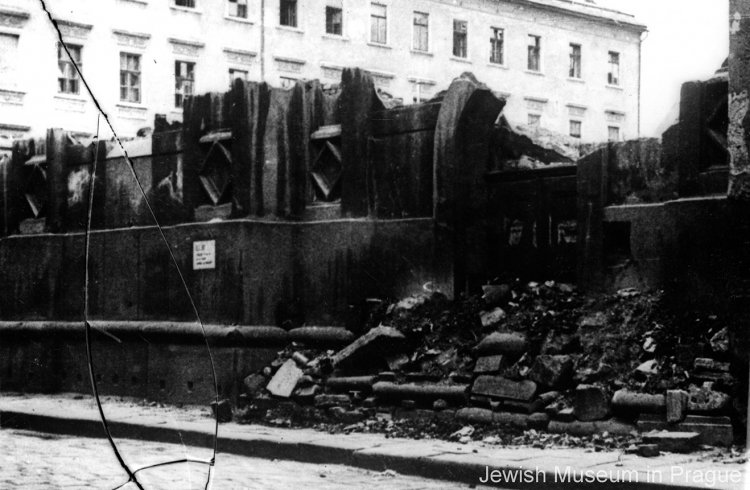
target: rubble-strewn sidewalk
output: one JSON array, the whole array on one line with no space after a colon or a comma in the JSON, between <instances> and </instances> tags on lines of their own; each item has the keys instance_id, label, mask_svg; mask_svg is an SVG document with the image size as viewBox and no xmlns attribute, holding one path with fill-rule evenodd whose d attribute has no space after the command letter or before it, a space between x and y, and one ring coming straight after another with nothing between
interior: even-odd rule
<instances>
[{"instance_id":1,"label":"rubble-strewn sidewalk","mask_svg":"<svg viewBox=\"0 0 750 490\"><path fill-rule=\"evenodd\" d=\"M745 487L746 466L737 461L715 461L707 452L688 455L664 454L656 458L646 458L619 452L591 452L581 449L496 448L473 442L466 444L442 441L386 438L377 434L329 434L309 429L285 429L229 423L219 427L219 451L249 456L317 463L341 464L381 471L388 469L402 473L474 484L485 484L502 488L530 487L543 483L545 488L580 488L587 485L601 486L616 481L636 483L638 488L715 488L740 489ZM190 446L210 447L213 440L214 423L207 408L150 406L115 398L107 398L103 404L114 438L139 439L184 444ZM104 437L94 400L78 395L19 395L3 394L0 398L0 426L95 437Z\"/></svg>"}]
</instances>

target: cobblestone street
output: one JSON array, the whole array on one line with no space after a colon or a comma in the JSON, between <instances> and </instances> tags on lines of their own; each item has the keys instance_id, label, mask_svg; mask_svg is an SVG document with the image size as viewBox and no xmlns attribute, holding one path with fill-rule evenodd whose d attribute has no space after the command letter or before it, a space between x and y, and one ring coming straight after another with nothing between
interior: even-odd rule
<instances>
[{"instance_id":1,"label":"cobblestone street","mask_svg":"<svg viewBox=\"0 0 750 490\"><path fill-rule=\"evenodd\" d=\"M0 489L47 489L64 488L87 489L112 489L124 483L127 479L105 440L63 436L16 430L1 430L0 436ZM410 490L425 489L468 488L468 486L388 473L381 473L335 465L317 465L283 461L275 461L224 454L218 454L212 488L217 490L234 489L342 489L355 488L372 489L385 487ZM185 448L175 445L127 440L120 440L117 445L133 470L146 465L187 457L202 459L210 457L210 451L205 449ZM138 474L146 489L204 489L206 466L199 464L180 464L151 469ZM128 490L135 489L135 484L124 487Z\"/></svg>"}]
</instances>

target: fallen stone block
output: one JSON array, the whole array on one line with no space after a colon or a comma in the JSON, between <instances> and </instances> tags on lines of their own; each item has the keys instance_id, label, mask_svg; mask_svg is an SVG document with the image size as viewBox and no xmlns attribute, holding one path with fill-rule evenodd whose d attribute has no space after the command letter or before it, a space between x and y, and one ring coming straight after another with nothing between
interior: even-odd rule
<instances>
[{"instance_id":1,"label":"fallen stone block","mask_svg":"<svg viewBox=\"0 0 750 490\"><path fill-rule=\"evenodd\" d=\"M348 410L343 407L336 406L328 408L328 412L329 416L344 424L354 424L361 421L366 418L366 414L358 409Z\"/></svg>"},{"instance_id":2,"label":"fallen stone block","mask_svg":"<svg viewBox=\"0 0 750 490\"><path fill-rule=\"evenodd\" d=\"M730 406L731 398L728 394L710 389L710 384L699 388L693 385L691 385L688 391L689 398L688 401L688 411L704 414L714 414L723 412Z\"/></svg>"},{"instance_id":3,"label":"fallen stone block","mask_svg":"<svg viewBox=\"0 0 750 490\"><path fill-rule=\"evenodd\" d=\"M415 400L432 402L439 399L461 402L465 402L469 386L464 384L415 384L411 383L405 384L398 384L391 382L379 381L373 385L373 392L379 399L396 400L410 399Z\"/></svg>"},{"instance_id":4,"label":"fallen stone block","mask_svg":"<svg viewBox=\"0 0 750 490\"><path fill-rule=\"evenodd\" d=\"M607 392L604 388L593 385L580 385L575 389L574 410L577 419L581 421L592 421L604 419L610 414L610 398Z\"/></svg>"},{"instance_id":5,"label":"fallen stone block","mask_svg":"<svg viewBox=\"0 0 750 490\"><path fill-rule=\"evenodd\" d=\"M455 415L456 420L463 423L468 423L475 424L473 423L488 424L486 425L492 424L494 416L494 411L484 408L469 407L458 409Z\"/></svg>"},{"instance_id":6,"label":"fallen stone block","mask_svg":"<svg viewBox=\"0 0 750 490\"><path fill-rule=\"evenodd\" d=\"M261 393L266 383L266 377L261 374L251 374L244 379L243 383L245 387L245 391L249 396L254 397Z\"/></svg>"},{"instance_id":7,"label":"fallen stone block","mask_svg":"<svg viewBox=\"0 0 750 490\"><path fill-rule=\"evenodd\" d=\"M666 395L666 418L668 423L674 423L682 421L685 417L687 413L688 403L689 398L688 393L682 390L667 390Z\"/></svg>"},{"instance_id":8,"label":"fallen stone block","mask_svg":"<svg viewBox=\"0 0 750 490\"><path fill-rule=\"evenodd\" d=\"M270 393L276 396L286 398L290 397L296 387L299 380L303 375L303 371L299 368L294 360L289 359L281 366L268 384L266 388Z\"/></svg>"},{"instance_id":9,"label":"fallen stone block","mask_svg":"<svg viewBox=\"0 0 750 490\"><path fill-rule=\"evenodd\" d=\"M413 407L410 409L400 408L393 411L393 420L408 420L417 421L425 423L431 422L436 417L436 413L432 410L420 409L414 409Z\"/></svg>"},{"instance_id":10,"label":"fallen stone block","mask_svg":"<svg viewBox=\"0 0 750 490\"><path fill-rule=\"evenodd\" d=\"M734 439L733 429L731 419L725 416L721 417L713 417L693 415L688 415L683 422L677 425L678 430L689 432L696 432L700 434L700 443L707 445L728 447L732 446Z\"/></svg>"},{"instance_id":11,"label":"fallen stone block","mask_svg":"<svg viewBox=\"0 0 750 490\"><path fill-rule=\"evenodd\" d=\"M340 392L359 391L363 393L370 393L372 390L372 385L376 382L377 376L355 376L353 377L331 377L326 380L325 385L328 390L335 392Z\"/></svg>"},{"instance_id":12,"label":"fallen stone block","mask_svg":"<svg viewBox=\"0 0 750 490\"><path fill-rule=\"evenodd\" d=\"M671 424L667 422L665 417L651 414L645 414L640 416L637 422L638 430L642 432L669 430L684 432L695 432L700 434L700 444L727 447L733 445L733 429L730 418L725 416L714 417L708 416L689 415L685 417L684 421L675 424Z\"/></svg>"},{"instance_id":13,"label":"fallen stone block","mask_svg":"<svg viewBox=\"0 0 750 490\"><path fill-rule=\"evenodd\" d=\"M409 356L403 353L399 353L394 355L386 357L386 361L388 368L394 371L398 371L406 364L410 362Z\"/></svg>"},{"instance_id":14,"label":"fallen stone block","mask_svg":"<svg viewBox=\"0 0 750 490\"><path fill-rule=\"evenodd\" d=\"M725 327L711 337L710 343L712 350L716 353L725 353L729 351L729 332L727 327Z\"/></svg>"},{"instance_id":15,"label":"fallen stone block","mask_svg":"<svg viewBox=\"0 0 750 490\"><path fill-rule=\"evenodd\" d=\"M232 411L231 402L227 399L222 399L222 400L211 402L211 408L214 416L219 423L224 423L231 422L233 416Z\"/></svg>"},{"instance_id":16,"label":"fallen stone block","mask_svg":"<svg viewBox=\"0 0 750 490\"><path fill-rule=\"evenodd\" d=\"M397 378L396 373L391 371L383 371L385 372L380 372L377 376L377 381L382 381L395 382Z\"/></svg>"},{"instance_id":17,"label":"fallen stone block","mask_svg":"<svg viewBox=\"0 0 750 490\"><path fill-rule=\"evenodd\" d=\"M482 286L483 295L482 298L488 306L495 306L510 298L511 292L510 286L506 284L500 285L486 285Z\"/></svg>"},{"instance_id":18,"label":"fallen stone block","mask_svg":"<svg viewBox=\"0 0 750 490\"><path fill-rule=\"evenodd\" d=\"M308 402L314 399L323 389L319 385L315 384L295 389L293 396L298 401Z\"/></svg>"},{"instance_id":19,"label":"fallen stone block","mask_svg":"<svg viewBox=\"0 0 750 490\"><path fill-rule=\"evenodd\" d=\"M437 411L439 411L447 409L449 405L447 400L440 398L442 399L438 399L433 402L433 409Z\"/></svg>"},{"instance_id":20,"label":"fallen stone block","mask_svg":"<svg viewBox=\"0 0 750 490\"><path fill-rule=\"evenodd\" d=\"M550 418L547 414L543 413L534 413L529 416L528 421L528 427L532 429L541 430L546 430L550 422Z\"/></svg>"},{"instance_id":21,"label":"fallen stone block","mask_svg":"<svg viewBox=\"0 0 750 490\"><path fill-rule=\"evenodd\" d=\"M693 365L694 369L699 370L730 372L730 362L719 362L712 359L706 358L696 358Z\"/></svg>"},{"instance_id":22,"label":"fallen stone block","mask_svg":"<svg viewBox=\"0 0 750 490\"><path fill-rule=\"evenodd\" d=\"M311 345L323 347L336 347L350 343L354 340L355 336L352 332L341 327L313 326L306 326L293 329L289 331L289 336L291 341L306 345Z\"/></svg>"},{"instance_id":23,"label":"fallen stone block","mask_svg":"<svg viewBox=\"0 0 750 490\"><path fill-rule=\"evenodd\" d=\"M479 357L476 361L474 371L475 374L495 374L500 372L504 358L503 355L495 355L491 356L487 356Z\"/></svg>"},{"instance_id":24,"label":"fallen stone block","mask_svg":"<svg viewBox=\"0 0 750 490\"><path fill-rule=\"evenodd\" d=\"M656 457L660 455L659 446L656 444L643 444L638 446L638 455L645 457Z\"/></svg>"},{"instance_id":25,"label":"fallen stone block","mask_svg":"<svg viewBox=\"0 0 750 490\"><path fill-rule=\"evenodd\" d=\"M573 422L577 419L573 408L571 407L569 408L565 408L557 412L556 419L562 422Z\"/></svg>"},{"instance_id":26,"label":"fallen stone block","mask_svg":"<svg viewBox=\"0 0 750 490\"><path fill-rule=\"evenodd\" d=\"M551 420L546 431L553 433L567 434L575 436L585 436L607 432L613 435L629 435L637 430L635 425L615 419L596 421L581 421L565 422L557 420Z\"/></svg>"},{"instance_id":27,"label":"fallen stone block","mask_svg":"<svg viewBox=\"0 0 750 490\"><path fill-rule=\"evenodd\" d=\"M351 407L351 400L348 395L340 394L320 394L315 397L315 406L321 408L328 408L336 406L341 407Z\"/></svg>"},{"instance_id":28,"label":"fallen stone block","mask_svg":"<svg viewBox=\"0 0 750 490\"><path fill-rule=\"evenodd\" d=\"M481 356L488 355L492 355L505 354L511 356L518 357L526 351L527 347L526 337L522 334L518 333L505 333L495 332L484 338L475 348L476 353Z\"/></svg>"},{"instance_id":29,"label":"fallen stone block","mask_svg":"<svg viewBox=\"0 0 750 490\"><path fill-rule=\"evenodd\" d=\"M483 375L477 377L472 388L472 394L487 396L493 398L516 400L524 402L530 402L533 398L537 390L537 386L535 382L529 380L515 381L499 376L493 376Z\"/></svg>"},{"instance_id":30,"label":"fallen stone block","mask_svg":"<svg viewBox=\"0 0 750 490\"><path fill-rule=\"evenodd\" d=\"M612 406L614 410L618 412L637 413L663 413L666 409L666 401L664 395L633 392L625 389L622 389L615 392L612 399Z\"/></svg>"},{"instance_id":31,"label":"fallen stone block","mask_svg":"<svg viewBox=\"0 0 750 490\"><path fill-rule=\"evenodd\" d=\"M480 321L482 326L486 328L492 326L501 322L507 315L505 311L501 308L498 307L490 311L482 312L480 315Z\"/></svg>"},{"instance_id":32,"label":"fallen stone block","mask_svg":"<svg viewBox=\"0 0 750 490\"><path fill-rule=\"evenodd\" d=\"M635 370L636 372L646 376L650 376L657 375L659 371L658 364L656 360L650 360L644 362L638 366Z\"/></svg>"},{"instance_id":33,"label":"fallen stone block","mask_svg":"<svg viewBox=\"0 0 750 490\"><path fill-rule=\"evenodd\" d=\"M561 393L557 391L549 391L539 395L538 400L539 404L543 407L547 407L548 406L559 398Z\"/></svg>"},{"instance_id":34,"label":"fallen stone block","mask_svg":"<svg viewBox=\"0 0 750 490\"><path fill-rule=\"evenodd\" d=\"M657 445L660 451L678 453L688 453L698 449L700 442L700 435L695 432L679 432L657 431L653 431L643 435L643 441L648 444L653 444Z\"/></svg>"},{"instance_id":35,"label":"fallen stone block","mask_svg":"<svg viewBox=\"0 0 750 490\"><path fill-rule=\"evenodd\" d=\"M405 337L397 330L390 327L380 326L372 329L347 346L332 357L332 362L335 367L354 366L361 364L374 365L375 360L383 360L393 355L404 347Z\"/></svg>"},{"instance_id":36,"label":"fallen stone block","mask_svg":"<svg viewBox=\"0 0 750 490\"><path fill-rule=\"evenodd\" d=\"M539 385L551 388L565 388L571 384L573 373L573 357L566 355L541 355L537 357L532 366L528 377Z\"/></svg>"},{"instance_id":37,"label":"fallen stone block","mask_svg":"<svg viewBox=\"0 0 750 490\"><path fill-rule=\"evenodd\" d=\"M542 348L542 354L553 355L557 355L572 354L581 350L580 338L576 335L564 334L558 334L550 333L545 342Z\"/></svg>"},{"instance_id":38,"label":"fallen stone block","mask_svg":"<svg viewBox=\"0 0 750 490\"><path fill-rule=\"evenodd\" d=\"M515 413L509 412L502 411L493 413L493 423L499 425L505 425L512 426L524 429L529 428L529 420L530 416L526 414Z\"/></svg>"}]
</instances>

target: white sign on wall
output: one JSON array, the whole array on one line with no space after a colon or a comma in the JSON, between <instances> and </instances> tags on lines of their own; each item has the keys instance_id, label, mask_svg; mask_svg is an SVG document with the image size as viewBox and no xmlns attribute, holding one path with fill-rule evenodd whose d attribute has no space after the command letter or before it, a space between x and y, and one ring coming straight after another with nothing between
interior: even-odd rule
<instances>
[{"instance_id":1,"label":"white sign on wall","mask_svg":"<svg viewBox=\"0 0 750 490\"><path fill-rule=\"evenodd\" d=\"M216 265L215 254L215 240L211 240L209 241L199 241L193 242L193 270L202 270L215 269Z\"/></svg>"}]
</instances>

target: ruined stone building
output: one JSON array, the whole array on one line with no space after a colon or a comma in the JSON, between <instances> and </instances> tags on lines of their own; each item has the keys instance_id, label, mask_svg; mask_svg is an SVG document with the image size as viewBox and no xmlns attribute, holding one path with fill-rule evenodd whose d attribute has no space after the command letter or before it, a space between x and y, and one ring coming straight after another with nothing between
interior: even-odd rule
<instances>
[{"instance_id":1,"label":"ruined stone building","mask_svg":"<svg viewBox=\"0 0 750 490\"><path fill-rule=\"evenodd\" d=\"M123 136L134 136L139 128L150 126L156 113L181 121L184 98L193 93L227 90L233 77L267 82L275 86L291 86L296 79L317 79L330 84L339 83L343 67L356 65L369 71L382 91L407 103L429 99L463 72L470 72L508 100L505 114L513 123L537 125L589 141L635 138L639 133L640 65L641 37L646 28L629 15L599 7L590 1L536 0L469 0L458 3L445 0L392 1L388 0L59 0L48 3L73 57L77 59L102 106ZM29 0L4 0L0 8L0 133L6 137L40 134L50 126L91 134L96 128L95 110L38 2Z\"/></svg>"}]
</instances>

